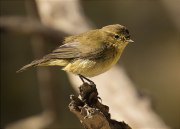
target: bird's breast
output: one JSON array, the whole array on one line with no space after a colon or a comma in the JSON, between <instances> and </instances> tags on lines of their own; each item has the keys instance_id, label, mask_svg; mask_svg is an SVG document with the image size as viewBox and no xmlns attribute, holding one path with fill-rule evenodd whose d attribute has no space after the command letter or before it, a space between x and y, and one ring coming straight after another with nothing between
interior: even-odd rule
<instances>
[{"instance_id":1,"label":"bird's breast","mask_svg":"<svg viewBox=\"0 0 180 129\"><path fill-rule=\"evenodd\" d=\"M97 58L85 59L78 58L74 60L66 66L63 70L76 74L80 74L86 77L93 77L103 73L107 71L113 67L116 64L120 57L123 50L119 49L112 49L105 51L105 53L101 54L103 55Z\"/></svg>"}]
</instances>

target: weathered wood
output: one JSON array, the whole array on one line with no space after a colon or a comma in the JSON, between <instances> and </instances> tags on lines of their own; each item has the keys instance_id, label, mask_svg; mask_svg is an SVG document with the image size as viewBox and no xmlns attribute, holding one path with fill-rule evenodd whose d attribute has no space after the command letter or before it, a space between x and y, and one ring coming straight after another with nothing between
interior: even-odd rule
<instances>
[{"instance_id":1,"label":"weathered wood","mask_svg":"<svg viewBox=\"0 0 180 129\"><path fill-rule=\"evenodd\" d=\"M69 105L69 107L70 111L74 113L79 119L83 126L87 129L131 129L131 127L127 125L127 124L123 122L119 122L110 118L109 107L105 105L103 105L99 100L101 99L98 97L98 93L95 85L86 83L85 83L79 87L79 96L71 95L70 97L71 101Z\"/></svg>"}]
</instances>

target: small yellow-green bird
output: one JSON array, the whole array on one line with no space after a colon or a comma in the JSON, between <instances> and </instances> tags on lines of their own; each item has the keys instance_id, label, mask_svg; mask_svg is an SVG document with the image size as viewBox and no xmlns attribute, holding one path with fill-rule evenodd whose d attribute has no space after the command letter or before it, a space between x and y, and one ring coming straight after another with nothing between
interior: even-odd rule
<instances>
[{"instance_id":1,"label":"small yellow-green bird","mask_svg":"<svg viewBox=\"0 0 180 129\"><path fill-rule=\"evenodd\" d=\"M64 44L60 46L56 49L52 51L52 53L45 55L42 59L36 60L29 64L24 66L19 70L18 69L17 73L24 71L28 68L36 66L65 66L62 70L70 72L79 75L79 76L84 83L84 79L92 83L94 83L92 81L85 77L93 77L103 73L107 71L115 65L119 59L124 49L129 42L135 42L130 39L130 35L128 30L124 26L117 24L114 25L110 25L106 26L101 29L91 30L78 35L66 37L64 41Z\"/></svg>"}]
</instances>

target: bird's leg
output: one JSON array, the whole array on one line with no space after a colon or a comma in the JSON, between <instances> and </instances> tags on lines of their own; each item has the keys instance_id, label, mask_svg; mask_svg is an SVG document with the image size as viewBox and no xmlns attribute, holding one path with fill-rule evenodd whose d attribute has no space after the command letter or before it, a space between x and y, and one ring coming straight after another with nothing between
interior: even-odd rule
<instances>
[{"instance_id":1,"label":"bird's leg","mask_svg":"<svg viewBox=\"0 0 180 129\"><path fill-rule=\"evenodd\" d=\"M89 83L95 85L95 83L89 79L80 74L78 74L83 83L86 82L82 79L84 79L89 82L91 82Z\"/></svg>"},{"instance_id":2,"label":"bird's leg","mask_svg":"<svg viewBox=\"0 0 180 129\"><path fill-rule=\"evenodd\" d=\"M80 74L78 74L78 75L82 81L84 83L85 83L84 79L90 83L91 85L90 85L92 89L92 84L93 86L97 87L96 86L94 82ZM102 103L102 99L99 97L96 98L101 100ZM96 88L95 89L98 90ZM84 101L85 101L85 100L84 99Z\"/></svg>"},{"instance_id":3,"label":"bird's leg","mask_svg":"<svg viewBox=\"0 0 180 129\"><path fill-rule=\"evenodd\" d=\"M83 76L79 74L78 75L84 84Z\"/></svg>"}]
</instances>

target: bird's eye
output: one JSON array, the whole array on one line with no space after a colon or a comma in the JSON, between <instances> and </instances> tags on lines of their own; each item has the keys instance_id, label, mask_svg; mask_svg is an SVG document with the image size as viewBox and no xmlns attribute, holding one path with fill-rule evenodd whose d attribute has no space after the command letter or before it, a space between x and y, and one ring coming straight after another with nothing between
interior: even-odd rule
<instances>
[{"instance_id":1,"label":"bird's eye","mask_svg":"<svg viewBox=\"0 0 180 129\"><path fill-rule=\"evenodd\" d=\"M115 35L115 39L119 39L119 36L117 35Z\"/></svg>"}]
</instances>

